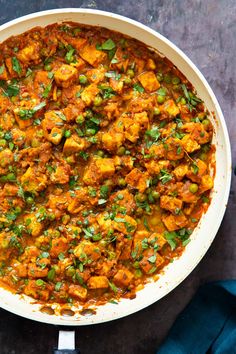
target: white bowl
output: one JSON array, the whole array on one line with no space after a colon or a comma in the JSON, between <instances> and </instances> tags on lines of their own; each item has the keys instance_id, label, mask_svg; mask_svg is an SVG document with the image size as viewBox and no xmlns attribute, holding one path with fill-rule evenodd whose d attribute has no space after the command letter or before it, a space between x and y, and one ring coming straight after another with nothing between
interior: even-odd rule
<instances>
[{"instance_id":1,"label":"white bowl","mask_svg":"<svg viewBox=\"0 0 236 354\"><path fill-rule=\"evenodd\" d=\"M157 282L149 282L142 291L137 292L136 298L132 300L122 299L117 305L109 303L97 308L96 313L91 316L82 316L78 314L72 317L67 317L43 314L39 310L40 306L27 297L15 295L3 289L0 289L0 306L9 311L27 318L47 323L65 325L85 325L99 323L123 317L135 312L157 301L167 294L185 279L196 266L209 248L217 232L221 222L227 205L231 176L231 154L228 134L224 118L218 102L212 90L201 73L186 55L166 38L146 26L128 18L108 12L86 9L72 9L49 10L28 15L12 21L0 27L0 43L12 35L17 35L37 26L42 26L65 21L71 21L84 24L100 26L126 34L143 42L147 45L156 49L171 61L187 78L192 84L210 112L215 132L213 139L216 149L216 172L211 203L206 213L201 219L199 224L191 236L191 241L187 246L182 256L166 267L163 274Z\"/></svg>"}]
</instances>

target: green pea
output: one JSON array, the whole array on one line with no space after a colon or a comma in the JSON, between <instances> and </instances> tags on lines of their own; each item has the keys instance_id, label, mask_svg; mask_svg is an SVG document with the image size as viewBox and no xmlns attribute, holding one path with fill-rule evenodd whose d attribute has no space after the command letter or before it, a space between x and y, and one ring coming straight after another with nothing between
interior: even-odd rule
<instances>
[{"instance_id":1,"label":"green pea","mask_svg":"<svg viewBox=\"0 0 236 354\"><path fill-rule=\"evenodd\" d=\"M207 159L207 154L203 152L200 154L200 159L204 161L208 160Z\"/></svg>"},{"instance_id":2,"label":"green pea","mask_svg":"<svg viewBox=\"0 0 236 354\"><path fill-rule=\"evenodd\" d=\"M105 239L101 239L99 243L100 246L102 247L106 247L107 245L107 241Z\"/></svg>"},{"instance_id":3,"label":"green pea","mask_svg":"<svg viewBox=\"0 0 236 354\"><path fill-rule=\"evenodd\" d=\"M171 82L171 76L167 74L165 75L164 76L164 82L168 84L172 83Z\"/></svg>"},{"instance_id":4,"label":"green pea","mask_svg":"<svg viewBox=\"0 0 236 354\"><path fill-rule=\"evenodd\" d=\"M118 148L117 155L119 156L123 156L124 155L126 150L124 146L122 146Z\"/></svg>"},{"instance_id":5,"label":"green pea","mask_svg":"<svg viewBox=\"0 0 236 354\"><path fill-rule=\"evenodd\" d=\"M86 114L86 118L91 119L93 117L93 113L91 109L87 109L85 113Z\"/></svg>"},{"instance_id":6,"label":"green pea","mask_svg":"<svg viewBox=\"0 0 236 354\"><path fill-rule=\"evenodd\" d=\"M81 113L78 117L77 115L76 122L78 124L82 124L84 122L84 118L82 114Z\"/></svg>"},{"instance_id":7,"label":"green pea","mask_svg":"<svg viewBox=\"0 0 236 354\"><path fill-rule=\"evenodd\" d=\"M86 84L88 81L88 79L86 75L82 74L80 75L79 76L79 82L82 84Z\"/></svg>"},{"instance_id":8,"label":"green pea","mask_svg":"<svg viewBox=\"0 0 236 354\"><path fill-rule=\"evenodd\" d=\"M7 143L8 142L4 139L0 139L0 145L1 147L5 147Z\"/></svg>"},{"instance_id":9,"label":"green pea","mask_svg":"<svg viewBox=\"0 0 236 354\"><path fill-rule=\"evenodd\" d=\"M71 277L75 274L75 268L72 266L71 266L67 269L66 270L66 276Z\"/></svg>"},{"instance_id":10,"label":"green pea","mask_svg":"<svg viewBox=\"0 0 236 354\"><path fill-rule=\"evenodd\" d=\"M26 203L29 204L33 204L34 203L34 199L30 196L26 198Z\"/></svg>"},{"instance_id":11,"label":"green pea","mask_svg":"<svg viewBox=\"0 0 236 354\"><path fill-rule=\"evenodd\" d=\"M96 155L100 157L104 157L104 151L102 150L98 150L96 153Z\"/></svg>"},{"instance_id":12,"label":"green pea","mask_svg":"<svg viewBox=\"0 0 236 354\"><path fill-rule=\"evenodd\" d=\"M0 131L0 138L3 138L5 135L6 134L2 131Z\"/></svg>"},{"instance_id":13,"label":"green pea","mask_svg":"<svg viewBox=\"0 0 236 354\"><path fill-rule=\"evenodd\" d=\"M20 214L22 212L22 208L20 206L16 206L15 209L15 213Z\"/></svg>"},{"instance_id":14,"label":"green pea","mask_svg":"<svg viewBox=\"0 0 236 354\"><path fill-rule=\"evenodd\" d=\"M160 103L164 103L165 99L165 96L159 95L157 97L157 102Z\"/></svg>"},{"instance_id":15,"label":"green pea","mask_svg":"<svg viewBox=\"0 0 236 354\"><path fill-rule=\"evenodd\" d=\"M151 193L153 198L156 200L160 198L160 195L158 191L153 190Z\"/></svg>"},{"instance_id":16,"label":"green pea","mask_svg":"<svg viewBox=\"0 0 236 354\"><path fill-rule=\"evenodd\" d=\"M204 126L208 126L210 123L209 119L204 119L202 122L202 123Z\"/></svg>"},{"instance_id":17,"label":"green pea","mask_svg":"<svg viewBox=\"0 0 236 354\"><path fill-rule=\"evenodd\" d=\"M143 202L146 201L147 197L145 194L139 193L137 195L136 193L136 197L135 195L137 201L139 202Z\"/></svg>"},{"instance_id":18,"label":"green pea","mask_svg":"<svg viewBox=\"0 0 236 354\"><path fill-rule=\"evenodd\" d=\"M130 69L127 70L127 75L132 79L134 76L134 70Z\"/></svg>"},{"instance_id":19,"label":"green pea","mask_svg":"<svg viewBox=\"0 0 236 354\"><path fill-rule=\"evenodd\" d=\"M73 164L75 161L73 156L69 156L66 158L66 162L69 164Z\"/></svg>"},{"instance_id":20,"label":"green pea","mask_svg":"<svg viewBox=\"0 0 236 354\"><path fill-rule=\"evenodd\" d=\"M55 214L51 213L47 215L48 219L52 221L55 220Z\"/></svg>"},{"instance_id":21,"label":"green pea","mask_svg":"<svg viewBox=\"0 0 236 354\"><path fill-rule=\"evenodd\" d=\"M64 132L64 136L67 138L69 138L71 135L71 131L69 130L67 130Z\"/></svg>"},{"instance_id":22,"label":"green pea","mask_svg":"<svg viewBox=\"0 0 236 354\"><path fill-rule=\"evenodd\" d=\"M183 96L180 101L181 104L184 105L186 104L186 100Z\"/></svg>"},{"instance_id":23,"label":"green pea","mask_svg":"<svg viewBox=\"0 0 236 354\"><path fill-rule=\"evenodd\" d=\"M174 85L173 86L173 90L175 91L179 91L181 87L180 85L176 84Z\"/></svg>"},{"instance_id":24,"label":"green pea","mask_svg":"<svg viewBox=\"0 0 236 354\"><path fill-rule=\"evenodd\" d=\"M178 77L173 77L171 81L172 81L172 84L176 85L180 83L180 78Z\"/></svg>"},{"instance_id":25,"label":"green pea","mask_svg":"<svg viewBox=\"0 0 236 354\"><path fill-rule=\"evenodd\" d=\"M85 135L88 136L92 136L96 134L96 130L94 129L88 129L90 128L86 129Z\"/></svg>"},{"instance_id":26,"label":"green pea","mask_svg":"<svg viewBox=\"0 0 236 354\"><path fill-rule=\"evenodd\" d=\"M47 71L51 71L52 69L52 68L51 64L46 64L44 67L45 70Z\"/></svg>"},{"instance_id":27,"label":"green pea","mask_svg":"<svg viewBox=\"0 0 236 354\"><path fill-rule=\"evenodd\" d=\"M140 267L139 264L138 260L137 262L136 260L133 264L133 267L137 269Z\"/></svg>"},{"instance_id":28,"label":"green pea","mask_svg":"<svg viewBox=\"0 0 236 354\"><path fill-rule=\"evenodd\" d=\"M189 191L194 194L195 193L198 191L198 185L196 183L192 183L189 187Z\"/></svg>"},{"instance_id":29,"label":"green pea","mask_svg":"<svg viewBox=\"0 0 236 354\"><path fill-rule=\"evenodd\" d=\"M124 77L124 83L128 85L131 84L132 80L130 77L126 77L125 79Z\"/></svg>"},{"instance_id":30,"label":"green pea","mask_svg":"<svg viewBox=\"0 0 236 354\"><path fill-rule=\"evenodd\" d=\"M93 104L96 106L100 106L102 104L103 100L101 96L99 95L97 95L94 100Z\"/></svg>"},{"instance_id":31,"label":"green pea","mask_svg":"<svg viewBox=\"0 0 236 354\"><path fill-rule=\"evenodd\" d=\"M157 73L157 75L156 76L158 81L161 82L163 81L163 74L161 73Z\"/></svg>"},{"instance_id":32,"label":"green pea","mask_svg":"<svg viewBox=\"0 0 236 354\"><path fill-rule=\"evenodd\" d=\"M118 185L121 187L125 187L127 183L126 182L124 178L119 178L118 181Z\"/></svg>"},{"instance_id":33,"label":"green pea","mask_svg":"<svg viewBox=\"0 0 236 354\"><path fill-rule=\"evenodd\" d=\"M159 115L160 113L160 109L158 107L154 107L153 112L154 115Z\"/></svg>"}]
</instances>

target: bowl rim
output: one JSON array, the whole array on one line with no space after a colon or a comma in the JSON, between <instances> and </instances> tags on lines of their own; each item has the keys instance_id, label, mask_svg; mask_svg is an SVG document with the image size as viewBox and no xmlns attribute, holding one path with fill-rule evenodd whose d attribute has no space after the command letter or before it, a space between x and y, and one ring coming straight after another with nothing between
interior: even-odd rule
<instances>
[{"instance_id":1,"label":"bowl rim","mask_svg":"<svg viewBox=\"0 0 236 354\"><path fill-rule=\"evenodd\" d=\"M145 301L145 303L134 306L127 306L125 313L116 314L115 316L108 316L99 320L88 319L84 321L67 320L63 320L59 317L51 316L52 317L39 316L33 311L30 313L25 313L22 309L13 307L10 304L0 303L2 308L20 316L42 322L52 324L77 326L80 325L86 325L102 323L121 318L137 312L149 306L164 297L181 283L193 270L198 264L206 253L213 241L219 228L224 215L227 204L230 189L232 164L231 163L231 153L230 142L226 124L223 114L217 99L213 91L204 76L201 72L187 55L166 37L149 27L137 21L121 15L112 12L85 8L61 8L59 9L53 9L31 13L12 20L0 26L0 37L2 31L8 28L26 21L52 15L60 14L60 15L73 13L103 16L113 18L132 25L152 35L160 40L175 51L187 64L195 73L204 86L211 99L220 121L224 140L226 154L225 158L227 169L224 191L224 197L222 201L223 205L220 210L217 220L213 237L210 239L206 249L200 254L197 260L191 266L187 272L175 283L170 286L168 286L166 292L160 297L156 296L156 300L150 301ZM38 26L36 23L31 29ZM126 32L121 30L121 34ZM53 23L60 22L55 20Z\"/></svg>"}]
</instances>

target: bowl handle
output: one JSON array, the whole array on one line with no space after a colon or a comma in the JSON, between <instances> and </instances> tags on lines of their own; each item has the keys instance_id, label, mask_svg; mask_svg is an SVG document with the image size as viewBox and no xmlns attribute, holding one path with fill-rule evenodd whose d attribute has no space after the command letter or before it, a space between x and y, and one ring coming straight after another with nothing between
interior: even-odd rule
<instances>
[{"instance_id":1,"label":"bowl handle","mask_svg":"<svg viewBox=\"0 0 236 354\"><path fill-rule=\"evenodd\" d=\"M60 330L59 333L58 344L58 348L54 348L52 353L55 354L81 354L80 350L75 348L75 331L70 331Z\"/></svg>"}]
</instances>

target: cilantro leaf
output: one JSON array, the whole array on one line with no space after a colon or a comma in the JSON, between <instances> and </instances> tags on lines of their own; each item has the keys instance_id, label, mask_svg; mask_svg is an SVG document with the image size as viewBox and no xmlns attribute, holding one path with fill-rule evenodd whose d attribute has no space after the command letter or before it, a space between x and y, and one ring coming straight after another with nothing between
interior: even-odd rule
<instances>
[{"instance_id":1,"label":"cilantro leaf","mask_svg":"<svg viewBox=\"0 0 236 354\"><path fill-rule=\"evenodd\" d=\"M12 67L15 72L19 75L21 74L22 70L22 69L18 60L16 57L13 57L11 61L12 61Z\"/></svg>"},{"instance_id":2,"label":"cilantro leaf","mask_svg":"<svg viewBox=\"0 0 236 354\"><path fill-rule=\"evenodd\" d=\"M105 50L109 51L115 48L116 46L116 45L113 41L112 39L109 39L107 40L103 43L101 45L97 44L96 47L97 50Z\"/></svg>"},{"instance_id":3,"label":"cilantro leaf","mask_svg":"<svg viewBox=\"0 0 236 354\"><path fill-rule=\"evenodd\" d=\"M159 179L162 183L163 184L168 183L172 178L172 176L167 170L161 169L159 177Z\"/></svg>"},{"instance_id":4,"label":"cilantro leaf","mask_svg":"<svg viewBox=\"0 0 236 354\"><path fill-rule=\"evenodd\" d=\"M144 92L144 88L137 83L136 82L133 86L134 91L136 92L143 93Z\"/></svg>"}]
</instances>

